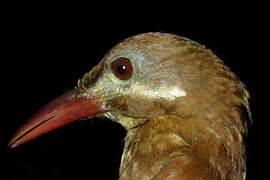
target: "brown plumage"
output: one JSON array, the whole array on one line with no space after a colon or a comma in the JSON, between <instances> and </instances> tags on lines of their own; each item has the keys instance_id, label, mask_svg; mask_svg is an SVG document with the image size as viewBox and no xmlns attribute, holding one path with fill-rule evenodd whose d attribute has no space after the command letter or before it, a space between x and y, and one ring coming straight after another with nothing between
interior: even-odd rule
<instances>
[{"instance_id":1,"label":"brown plumage","mask_svg":"<svg viewBox=\"0 0 270 180\"><path fill-rule=\"evenodd\" d=\"M10 143L14 147L35 137L76 119L90 115L105 116L123 125L127 131L127 135L125 139L125 146L120 169L120 180L130 179L155 180L163 179L170 180L179 179L183 180L204 179L240 180L245 178L246 167L245 160L245 146L244 139L247 134L247 121L251 118L248 102L249 94L240 81L223 63L212 51L197 43L186 38L166 33L147 33L131 37L121 42L106 54L102 61L81 79L72 95L65 95L59 102L64 102L65 111L59 113L52 110L58 107L58 103L53 103L49 107L45 107L45 113L40 113L28 122L26 126L19 130ZM66 109L66 104L73 99L89 103L85 105L79 104L77 111L84 107L85 109L68 120L64 115L74 113ZM47 128L45 123L52 123L60 121L59 119L63 119L68 122L58 124L54 127ZM115 62L120 59L120 66L115 69ZM33 126L36 131L40 129L39 133L32 133ZM87 106L95 110L88 111Z\"/></svg>"}]
</instances>

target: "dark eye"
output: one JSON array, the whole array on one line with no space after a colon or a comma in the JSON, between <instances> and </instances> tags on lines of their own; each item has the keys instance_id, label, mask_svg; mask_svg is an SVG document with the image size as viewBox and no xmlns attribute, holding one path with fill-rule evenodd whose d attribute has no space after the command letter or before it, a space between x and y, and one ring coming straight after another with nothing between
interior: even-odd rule
<instances>
[{"instance_id":1,"label":"dark eye","mask_svg":"<svg viewBox=\"0 0 270 180\"><path fill-rule=\"evenodd\" d=\"M132 76L133 70L132 64L129 59L121 57L122 58L119 58L113 62L111 63L111 67L115 76L122 80L124 80L128 79Z\"/></svg>"}]
</instances>

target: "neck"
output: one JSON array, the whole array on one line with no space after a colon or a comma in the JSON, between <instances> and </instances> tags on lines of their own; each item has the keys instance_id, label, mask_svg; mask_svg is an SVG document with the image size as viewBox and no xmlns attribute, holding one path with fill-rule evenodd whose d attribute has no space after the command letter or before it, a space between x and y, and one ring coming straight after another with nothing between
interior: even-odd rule
<instances>
[{"instance_id":1,"label":"neck","mask_svg":"<svg viewBox=\"0 0 270 180\"><path fill-rule=\"evenodd\" d=\"M158 175L162 176L163 171L166 166L167 158L174 156L177 158L182 158L182 168L187 170L191 168L194 173L198 172L209 172L209 174L204 174L203 176L221 179L229 177L228 179L233 179L242 178L245 167L243 155L243 145L230 138L228 133L222 140L221 132L216 132L214 128L210 128L206 120L205 122L200 119L183 119L174 115L165 115L150 120L142 126L137 127L129 130L125 139L125 146L120 169L120 179L126 179L123 177L134 177L141 178L147 174Z\"/></svg>"}]
</instances>

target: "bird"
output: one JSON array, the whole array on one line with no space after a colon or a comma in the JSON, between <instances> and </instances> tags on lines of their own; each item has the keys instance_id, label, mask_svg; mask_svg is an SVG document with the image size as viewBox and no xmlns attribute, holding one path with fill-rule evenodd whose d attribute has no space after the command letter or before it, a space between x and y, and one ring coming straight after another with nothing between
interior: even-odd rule
<instances>
[{"instance_id":1,"label":"bird","mask_svg":"<svg viewBox=\"0 0 270 180\"><path fill-rule=\"evenodd\" d=\"M195 41L175 34L160 32L149 32L128 37L120 42L105 54L101 61L82 77L78 82L76 87L48 104L30 118L15 134L9 143L9 147L13 148L55 129L82 118L93 117L106 117L123 126L127 132L124 142L124 146L119 173L119 180L232 180L244 180L246 175L246 143L248 124L252 121L249 100L250 96L245 86L240 80L224 63L214 52Z\"/></svg>"}]
</instances>

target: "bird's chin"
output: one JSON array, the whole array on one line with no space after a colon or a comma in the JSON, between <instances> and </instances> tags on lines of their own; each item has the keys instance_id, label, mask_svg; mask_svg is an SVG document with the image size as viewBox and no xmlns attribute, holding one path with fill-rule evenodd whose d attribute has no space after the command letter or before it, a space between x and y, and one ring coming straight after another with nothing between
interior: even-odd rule
<instances>
[{"instance_id":1,"label":"bird's chin","mask_svg":"<svg viewBox=\"0 0 270 180\"><path fill-rule=\"evenodd\" d=\"M104 116L114 121L115 122L119 123L127 130L137 127L145 123L145 121L146 123L148 118L145 117L141 117L135 116L119 113L120 112L110 111L109 113L109 111L105 113L104 112Z\"/></svg>"},{"instance_id":2,"label":"bird's chin","mask_svg":"<svg viewBox=\"0 0 270 180\"><path fill-rule=\"evenodd\" d=\"M79 119L104 113L107 111L102 108L102 100L98 97L88 98L76 97L76 91L72 90L59 97L48 104L30 118L15 134L9 143L9 146L12 148L31 140L48 132L70 123Z\"/></svg>"}]
</instances>

